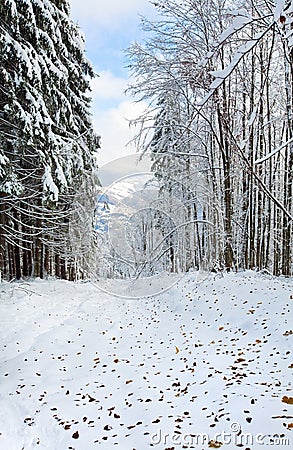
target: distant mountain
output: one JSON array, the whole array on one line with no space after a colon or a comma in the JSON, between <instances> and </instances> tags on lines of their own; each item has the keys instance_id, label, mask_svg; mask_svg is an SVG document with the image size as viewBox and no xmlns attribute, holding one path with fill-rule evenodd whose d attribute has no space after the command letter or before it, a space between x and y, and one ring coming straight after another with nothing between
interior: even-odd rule
<instances>
[{"instance_id":1,"label":"distant mountain","mask_svg":"<svg viewBox=\"0 0 293 450\"><path fill-rule=\"evenodd\" d=\"M157 197L158 187L155 181L152 180L152 174L148 173L140 173L126 176L116 181L106 188L101 188L101 192L97 196L97 204L95 214L95 230L99 233L104 233L109 231L109 222L118 221L123 217L127 219L140 210L150 207L153 200Z\"/></svg>"}]
</instances>

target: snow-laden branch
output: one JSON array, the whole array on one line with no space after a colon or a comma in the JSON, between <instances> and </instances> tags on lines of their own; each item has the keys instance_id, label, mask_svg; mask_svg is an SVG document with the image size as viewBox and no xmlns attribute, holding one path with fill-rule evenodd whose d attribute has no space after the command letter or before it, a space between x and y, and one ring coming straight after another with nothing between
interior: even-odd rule
<instances>
[{"instance_id":1,"label":"snow-laden branch","mask_svg":"<svg viewBox=\"0 0 293 450\"><path fill-rule=\"evenodd\" d=\"M168 151L168 155L174 155L176 157L184 156L195 157L199 157L208 159L209 158L208 155L199 153L180 152L178 152ZM163 155L165 156L164 153Z\"/></svg>"},{"instance_id":2,"label":"snow-laden branch","mask_svg":"<svg viewBox=\"0 0 293 450\"><path fill-rule=\"evenodd\" d=\"M292 28L293 20L292 16L293 10L293 2L287 2L284 0L277 0L274 7L271 15L267 15L256 18L249 16L245 10L240 10L231 13L236 16L231 26L227 30L223 31L216 46L216 49L222 47L226 40L238 32L258 21L263 21L271 17L271 20L262 32L258 32L255 36L246 42L237 49L230 64L224 70L211 71L210 74L215 77L214 81L211 83L209 91L203 99L198 103L198 107L204 106L214 93L232 73L246 54L248 54L276 24L285 38L290 49L293 45L293 32ZM289 27L290 28L284 35L284 33Z\"/></svg>"},{"instance_id":3,"label":"snow-laden branch","mask_svg":"<svg viewBox=\"0 0 293 450\"><path fill-rule=\"evenodd\" d=\"M292 138L287 141L288 142L282 143L282 144L267 155L263 157L256 160L255 162L256 166L258 164L260 164L266 161L272 157L285 147L292 142L293 142L293 136Z\"/></svg>"},{"instance_id":4,"label":"snow-laden branch","mask_svg":"<svg viewBox=\"0 0 293 450\"><path fill-rule=\"evenodd\" d=\"M231 130L229 130L232 141L233 140L234 144L238 150L241 157L246 166L249 170L251 174L255 179L262 190L275 204L285 215L290 221L293 221L293 217L291 213L287 209L281 201L279 201L266 185L262 179L255 171L253 167L244 153L243 150L238 144Z\"/></svg>"},{"instance_id":5,"label":"snow-laden branch","mask_svg":"<svg viewBox=\"0 0 293 450\"><path fill-rule=\"evenodd\" d=\"M219 44L221 44L225 41L232 35L236 32L242 29L247 25L251 23L255 20L253 17L247 15L247 11L245 10L239 10L237 11L231 11L230 14L236 15L235 19L230 27L223 31L219 39Z\"/></svg>"},{"instance_id":6,"label":"snow-laden branch","mask_svg":"<svg viewBox=\"0 0 293 450\"><path fill-rule=\"evenodd\" d=\"M246 54L248 54L258 43L270 30L274 24L274 22L272 22L269 27L268 27L262 32L257 33L254 37L238 48L229 66L222 70L216 71L211 71L210 74L214 76L215 80L211 83L209 92L207 94L198 104L199 108L200 107L204 106L207 102L213 95L214 93L232 73Z\"/></svg>"},{"instance_id":7,"label":"snow-laden branch","mask_svg":"<svg viewBox=\"0 0 293 450\"><path fill-rule=\"evenodd\" d=\"M142 266L138 272L136 276L136 279L138 279L142 272L145 267L146 267L147 263L151 263L155 261L162 256L160 253L159 257L156 253L158 249L159 250L162 244L169 238L177 231L189 225L194 224L199 224L208 225L212 227L214 227L214 225L211 221L207 220L199 219L195 219L197 220L190 220L182 223L173 228L172 230L165 235L163 237L150 253L150 258L149 260L144 262Z\"/></svg>"}]
</instances>

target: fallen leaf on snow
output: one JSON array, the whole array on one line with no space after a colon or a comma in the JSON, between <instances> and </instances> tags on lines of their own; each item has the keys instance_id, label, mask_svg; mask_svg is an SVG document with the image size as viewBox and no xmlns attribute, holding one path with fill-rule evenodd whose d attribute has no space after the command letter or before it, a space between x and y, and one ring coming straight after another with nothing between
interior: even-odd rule
<instances>
[{"instance_id":1,"label":"fallen leaf on snow","mask_svg":"<svg viewBox=\"0 0 293 450\"><path fill-rule=\"evenodd\" d=\"M288 336L293 334L293 331L291 330L289 331L287 331L283 333L283 336Z\"/></svg>"},{"instance_id":2,"label":"fallen leaf on snow","mask_svg":"<svg viewBox=\"0 0 293 450\"><path fill-rule=\"evenodd\" d=\"M293 405L293 397L291 397L283 396L282 401L283 402L287 404L289 404Z\"/></svg>"},{"instance_id":3,"label":"fallen leaf on snow","mask_svg":"<svg viewBox=\"0 0 293 450\"><path fill-rule=\"evenodd\" d=\"M79 433L77 430L74 434L73 432L72 438L74 439L78 439L79 437Z\"/></svg>"},{"instance_id":4,"label":"fallen leaf on snow","mask_svg":"<svg viewBox=\"0 0 293 450\"><path fill-rule=\"evenodd\" d=\"M209 440L208 447L211 448L219 448L224 444L222 443L217 441L211 440L210 442Z\"/></svg>"}]
</instances>

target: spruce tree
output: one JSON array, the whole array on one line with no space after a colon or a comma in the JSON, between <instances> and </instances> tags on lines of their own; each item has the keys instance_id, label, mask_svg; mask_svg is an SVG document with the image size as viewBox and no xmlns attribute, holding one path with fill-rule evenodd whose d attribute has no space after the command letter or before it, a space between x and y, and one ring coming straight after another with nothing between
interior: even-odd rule
<instances>
[{"instance_id":1,"label":"spruce tree","mask_svg":"<svg viewBox=\"0 0 293 450\"><path fill-rule=\"evenodd\" d=\"M0 191L0 242L1 248L0 269L7 278L35 275L41 277L48 273L63 277L73 276L70 260L71 256L68 245L69 221L74 203L74 197L84 182L93 178L95 170L95 152L99 146L99 140L93 130L90 113L89 81L94 72L84 53L84 39L78 27L70 18L69 2L65 0L2 0L0 6Z\"/></svg>"}]
</instances>

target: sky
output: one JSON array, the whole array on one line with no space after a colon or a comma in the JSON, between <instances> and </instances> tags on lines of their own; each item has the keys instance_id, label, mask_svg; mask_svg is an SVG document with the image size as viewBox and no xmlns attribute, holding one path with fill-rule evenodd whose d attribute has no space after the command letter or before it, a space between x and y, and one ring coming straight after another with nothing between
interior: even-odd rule
<instances>
[{"instance_id":1,"label":"sky","mask_svg":"<svg viewBox=\"0 0 293 450\"><path fill-rule=\"evenodd\" d=\"M129 76L125 51L133 41L140 41L143 37L143 32L140 28L140 15L150 17L154 16L154 7L146 0L70 0L71 6L71 17L80 27L85 37L86 56L91 61L95 71L99 76L92 80L92 109L94 128L101 137L101 143L102 147L99 152L98 163L100 167L114 160L135 152L134 145L127 145L134 135L134 130L129 128L128 120L137 117L146 105L135 103L132 98L126 96L124 92L129 83Z\"/></svg>"}]
</instances>

